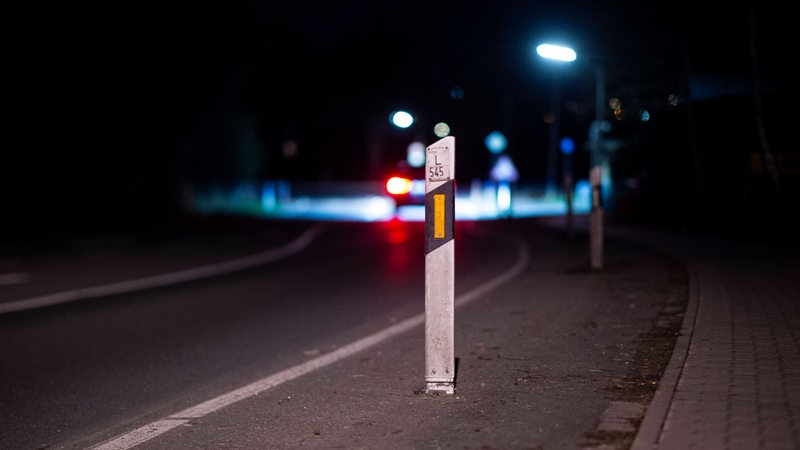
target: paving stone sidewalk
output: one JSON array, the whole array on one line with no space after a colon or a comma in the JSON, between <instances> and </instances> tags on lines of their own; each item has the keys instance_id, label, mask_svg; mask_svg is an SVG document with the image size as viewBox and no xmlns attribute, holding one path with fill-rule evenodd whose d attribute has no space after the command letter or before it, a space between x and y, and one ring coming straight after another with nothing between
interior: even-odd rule
<instances>
[{"instance_id":1,"label":"paving stone sidewalk","mask_svg":"<svg viewBox=\"0 0 800 450\"><path fill-rule=\"evenodd\" d=\"M655 242L688 265L690 278L690 298L682 330L669 365L645 416L632 450L671 449L800 449L800 260L792 248L773 245L733 243L722 239L638 234L630 230L617 230L615 234L632 236L644 242Z\"/></svg>"}]
</instances>

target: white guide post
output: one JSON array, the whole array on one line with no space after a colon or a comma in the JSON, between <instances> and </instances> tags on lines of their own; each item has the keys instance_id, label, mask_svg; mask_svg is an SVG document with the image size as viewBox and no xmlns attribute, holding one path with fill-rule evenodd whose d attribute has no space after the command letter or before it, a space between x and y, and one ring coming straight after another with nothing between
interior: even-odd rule
<instances>
[{"instance_id":1,"label":"white guide post","mask_svg":"<svg viewBox=\"0 0 800 450\"><path fill-rule=\"evenodd\" d=\"M601 165L591 167L589 176L591 188L590 234L590 261L592 269L599 270L603 268L603 213L601 197Z\"/></svg>"},{"instance_id":2,"label":"white guide post","mask_svg":"<svg viewBox=\"0 0 800 450\"><path fill-rule=\"evenodd\" d=\"M454 243L455 181L454 177L455 159L455 138L448 136L427 147L425 169L425 226L426 230L425 245L425 347L427 393L435 391L454 394L455 365L454 346Z\"/></svg>"}]
</instances>

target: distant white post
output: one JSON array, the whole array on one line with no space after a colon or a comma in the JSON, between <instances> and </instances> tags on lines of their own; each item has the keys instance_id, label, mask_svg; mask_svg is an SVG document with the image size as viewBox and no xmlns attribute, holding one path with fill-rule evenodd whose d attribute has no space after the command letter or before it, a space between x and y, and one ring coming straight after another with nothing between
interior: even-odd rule
<instances>
[{"instance_id":1,"label":"distant white post","mask_svg":"<svg viewBox=\"0 0 800 450\"><path fill-rule=\"evenodd\" d=\"M591 200L590 223L590 258L591 268L598 270L603 269L603 213L601 197L601 166L597 165L590 169Z\"/></svg>"},{"instance_id":2,"label":"distant white post","mask_svg":"<svg viewBox=\"0 0 800 450\"><path fill-rule=\"evenodd\" d=\"M425 226L426 230L425 245L425 304L426 370L425 377L428 392L437 391L449 394L454 394L455 365L454 346L454 246L455 178L454 174L455 162L455 138L448 136L427 147L425 169Z\"/></svg>"}]
</instances>

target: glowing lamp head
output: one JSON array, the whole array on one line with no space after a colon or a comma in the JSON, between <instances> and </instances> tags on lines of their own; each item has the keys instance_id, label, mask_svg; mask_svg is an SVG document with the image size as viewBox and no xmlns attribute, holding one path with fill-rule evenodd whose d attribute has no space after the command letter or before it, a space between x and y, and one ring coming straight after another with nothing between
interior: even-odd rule
<instances>
[{"instance_id":1,"label":"glowing lamp head","mask_svg":"<svg viewBox=\"0 0 800 450\"><path fill-rule=\"evenodd\" d=\"M548 59L558 61L569 62L575 61L577 56L575 51L568 47L550 44L541 44L536 47L536 51L539 56Z\"/></svg>"}]
</instances>

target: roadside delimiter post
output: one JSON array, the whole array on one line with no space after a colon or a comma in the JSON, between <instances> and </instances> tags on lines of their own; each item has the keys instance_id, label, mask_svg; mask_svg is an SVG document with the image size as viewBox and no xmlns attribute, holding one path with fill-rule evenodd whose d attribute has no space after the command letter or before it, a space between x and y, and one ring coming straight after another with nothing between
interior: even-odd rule
<instances>
[{"instance_id":1,"label":"roadside delimiter post","mask_svg":"<svg viewBox=\"0 0 800 450\"><path fill-rule=\"evenodd\" d=\"M455 138L449 135L426 148L425 179L425 341L426 376L427 392L437 391L449 394L454 394L455 363L454 350L454 245L455 179L454 175L455 161Z\"/></svg>"}]
</instances>

